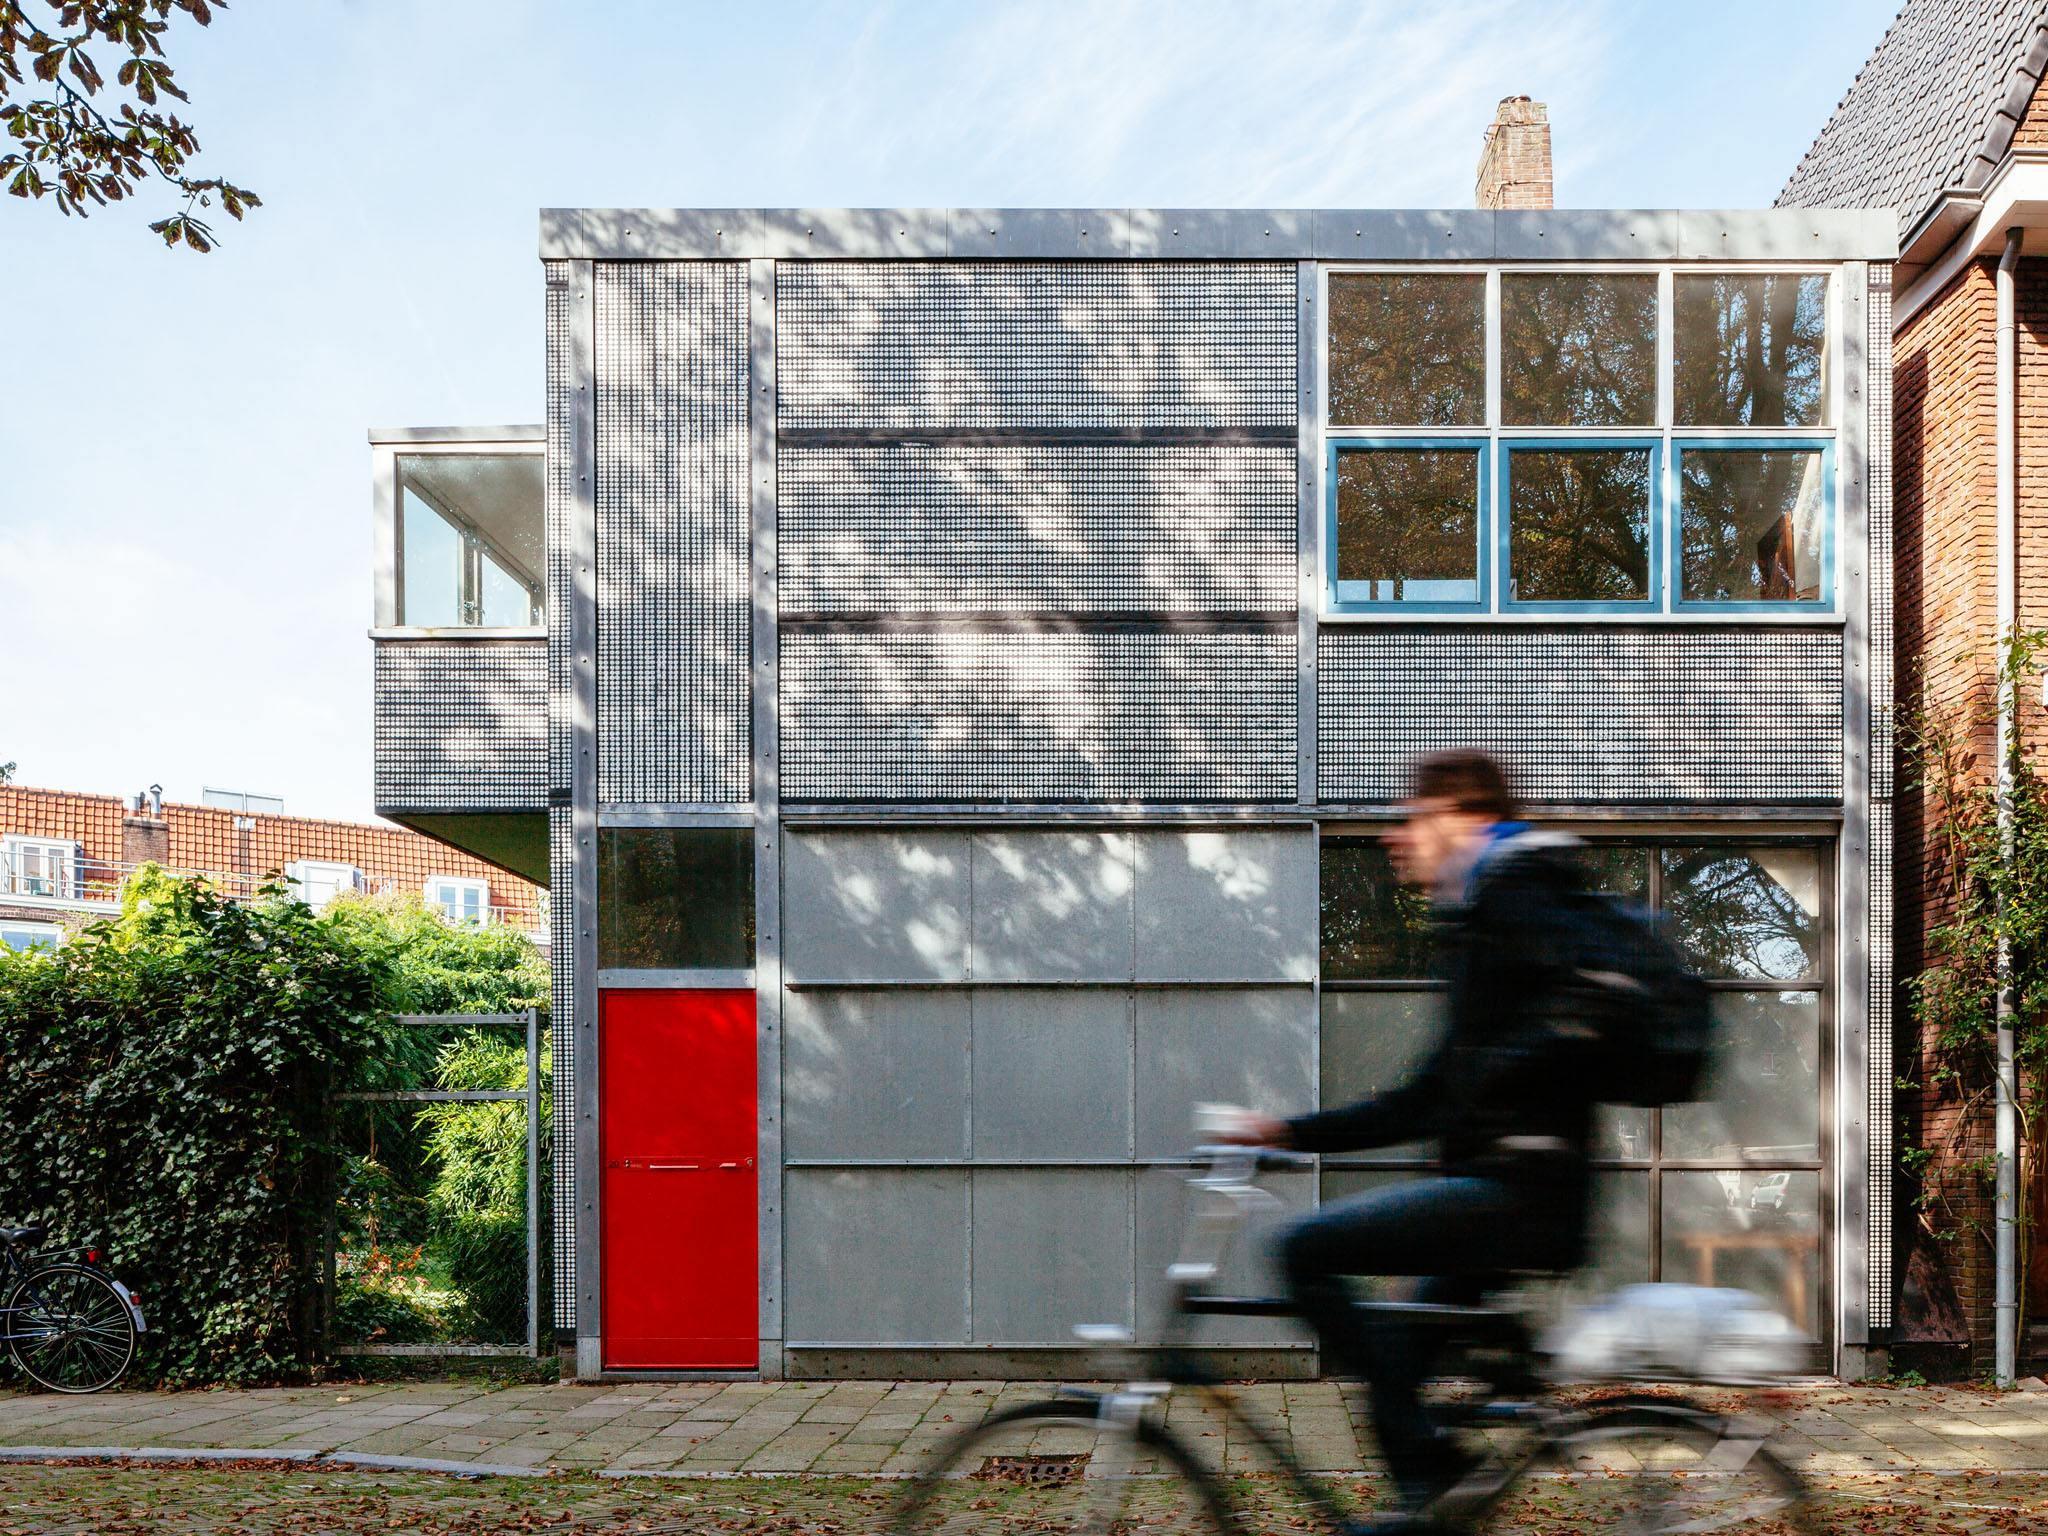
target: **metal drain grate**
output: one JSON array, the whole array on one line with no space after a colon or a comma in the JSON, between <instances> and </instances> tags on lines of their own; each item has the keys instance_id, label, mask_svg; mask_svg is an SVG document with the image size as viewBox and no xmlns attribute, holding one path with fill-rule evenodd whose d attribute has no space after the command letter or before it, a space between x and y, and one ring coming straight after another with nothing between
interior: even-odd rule
<instances>
[{"instance_id":1,"label":"metal drain grate","mask_svg":"<svg viewBox=\"0 0 2048 1536\"><path fill-rule=\"evenodd\" d=\"M981 1469L972 1476L981 1480L1028 1485L1044 1485L1061 1484L1079 1479L1090 1457L1087 1453L1055 1455L992 1455L984 1458Z\"/></svg>"}]
</instances>

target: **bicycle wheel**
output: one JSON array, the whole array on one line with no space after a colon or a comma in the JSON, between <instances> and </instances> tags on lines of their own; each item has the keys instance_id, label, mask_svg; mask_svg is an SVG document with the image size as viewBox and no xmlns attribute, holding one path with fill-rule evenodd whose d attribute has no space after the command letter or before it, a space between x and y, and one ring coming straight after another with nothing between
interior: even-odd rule
<instances>
[{"instance_id":1,"label":"bicycle wheel","mask_svg":"<svg viewBox=\"0 0 2048 1536\"><path fill-rule=\"evenodd\" d=\"M138 1337L132 1314L106 1275L82 1265L59 1264L37 1270L18 1280L7 1297L0 1321L5 1323L9 1350L16 1364L38 1385L55 1392L86 1393L110 1387L124 1375L134 1356Z\"/></svg>"},{"instance_id":2,"label":"bicycle wheel","mask_svg":"<svg viewBox=\"0 0 2048 1536\"><path fill-rule=\"evenodd\" d=\"M1770 1426L1750 1425L1680 1402L1646 1399L1594 1410L1582 1427L1562 1440L1552 1454L1570 1476L1558 1494L1583 1529L1623 1536L1677 1536L1681 1533L1727 1532L1742 1536L1806 1533L1817 1529L1811 1497L1802 1479L1762 1444ZM1521 1497L1540 1500L1546 1495L1539 1485L1523 1484Z\"/></svg>"},{"instance_id":3,"label":"bicycle wheel","mask_svg":"<svg viewBox=\"0 0 2048 1536\"><path fill-rule=\"evenodd\" d=\"M1223 1536L1232 1529L1229 1502L1214 1477L1168 1431L1141 1418L1134 1426L1103 1419L1100 1408L1107 1398L1078 1394L1003 1408L942 1446L935 1462L917 1474L896 1509L889 1529L904 1536L956 1536L960 1533L1055 1532L1084 1536L1189 1533Z\"/></svg>"}]
</instances>

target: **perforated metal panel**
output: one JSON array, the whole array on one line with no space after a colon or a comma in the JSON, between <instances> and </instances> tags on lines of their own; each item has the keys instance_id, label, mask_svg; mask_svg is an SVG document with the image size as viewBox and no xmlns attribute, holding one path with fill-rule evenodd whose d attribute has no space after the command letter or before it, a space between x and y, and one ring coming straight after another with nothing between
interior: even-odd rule
<instances>
[{"instance_id":1,"label":"perforated metal panel","mask_svg":"<svg viewBox=\"0 0 2048 1536\"><path fill-rule=\"evenodd\" d=\"M1296 599L1296 453L1291 447L966 445L909 443L879 448L783 449L779 457L779 600L783 613L955 613L1090 610L1105 612L1292 612Z\"/></svg>"},{"instance_id":2,"label":"perforated metal panel","mask_svg":"<svg viewBox=\"0 0 2048 1536\"><path fill-rule=\"evenodd\" d=\"M568 619L572 594L570 536L572 454L570 445L572 385L569 351L570 268L568 262L545 263L547 408L544 494L548 625L549 788L566 794L571 789L571 650Z\"/></svg>"},{"instance_id":3,"label":"perforated metal panel","mask_svg":"<svg viewBox=\"0 0 2048 1536\"><path fill-rule=\"evenodd\" d=\"M751 794L750 666L751 662L747 271L737 263L602 264L596 269L599 797L610 802L744 802Z\"/></svg>"},{"instance_id":4,"label":"perforated metal panel","mask_svg":"<svg viewBox=\"0 0 2048 1536\"><path fill-rule=\"evenodd\" d=\"M1129 802L1283 801L1294 798L1296 633L1260 629L1213 632L992 630L875 631L791 626L782 633L782 794L785 801L930 801Z\"/></svg>"},{"instance_id":5,"label":"perforated metal panel","mask_svg":"<svg viewBox=\"0 0 2048 1536\"><path fill-rule=\"evenodd\" d=\"M779 424L782 429L964 427L1112 428L1293 426L1295 416L1295 269L1291 263L1096 263L786 262L777 265Z\"/></svg>"},{"instance_id":6,"label":"perforated metal panel","mask_svg":"<svg viewBox=\"0 0 2048 1536\"><path fill-rule=\"evenodd\" d=\"M576 1223L576 1122L568 1107L575 1104L574 1023L574 916L569 894L573 877L573 811L565 805L549 811L551 976L550 1051L553 1072L552 1103L563 1108L551 1118L553 1319L557 1328L571 1329L575 1326Z\"/></svg>"},{"instance_id":7,"label":"perforated metal panel","mask_svg":"<svg viewBox=\"0 0 2048 1536\"><path fill-rule=\"evenodd\" d=\"M538 809L546 805L546 642L523 639L491 641L379 641L374 654L375 801L379 811L469 811Z\"/></svg>"},{"instance_id":8,"label":"perforated metal panel","mask_svg":"<svg viewBox=\"0 0 2048 1536\"><path fill-rule=\"evenodd\" d=\"M1869 270L1868 411L1869 620L1871 697L1869 887L1869 1018L1867 1060L1868 1196L1867 1200L1868 1304L1871 1327L1889 1327L1893 1321L1894 1069L1893 1010L1893 805L1895 765L1893 490L1892 475L1892 267L1873 263Z\"/></svg>"},{"instance_id":9,"label":"perforated metal panel","mask_svg":"<svg viewBox=\"0 0 2048 1536\"><path fill-rule=\"evenodd\" d=\"M1840 633L1818 629L1573 628L1445 627L1324 629L1319 637L1318 798L1342 804L1387 804L1400 798L1408 765L1421 753L1454 746L1480 746L1507 761L1522 793L1541 802L1838 802L1842 794L1842 650Z\"/></svg>"}]
</instances>

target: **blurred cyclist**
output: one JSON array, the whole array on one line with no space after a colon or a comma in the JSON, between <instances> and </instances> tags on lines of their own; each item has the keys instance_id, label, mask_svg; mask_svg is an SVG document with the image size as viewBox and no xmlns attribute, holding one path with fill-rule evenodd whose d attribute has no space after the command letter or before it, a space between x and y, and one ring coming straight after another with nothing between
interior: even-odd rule
<instances>
[{"instance_id":1,"label":"blurred cyclist","mask_svg":"<svg viewBox=\"0 0 2048 1536\"><path fill-rule=\"evenodd\" d=\"M1584 1084L1585 1033L1564 1017L1550 960L1560 949L1563 898L1585 886L1574 839L1521 823L1501 766L1478 751L1448 751L1417 764L1403 822L1384 837L1399 876L1428 889L1438 926L1439 974L1447 985L1445 1033L1433 1054L1404 1085L1368 1101L1285 1120L1247 1115L1236 1139L1324 1154L1435 1139L1443 1176L1395 1185L1329 1203L1291 1223L1280 1235L1280 1255L1293 1296L1336 1367L1367 1379L1376 1434L1407 1513L1380 1524L1395 1530L1460 1475L1465 1459L1450 1437L1439 1430L1420 1397L1430 1364L1428 1338L1405 1326L1367 1323L1350 1303L1345 1276L1428 1276L1417 1300L1470 1306L1508 1270L1566 1270L1579 1263L1584 1245L1592 1107Z\"/></svg>"}]
</instances>

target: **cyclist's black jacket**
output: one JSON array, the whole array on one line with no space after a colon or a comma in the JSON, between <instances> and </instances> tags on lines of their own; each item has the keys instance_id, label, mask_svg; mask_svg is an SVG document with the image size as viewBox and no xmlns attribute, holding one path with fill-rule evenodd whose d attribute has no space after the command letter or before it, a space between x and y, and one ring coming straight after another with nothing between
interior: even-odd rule
<instances>
[{"instance_id":1,"label":"cyclist's black jacket","mask_svg":"<svg viewBox=\"0 0 2048 1536\"><path fill-rule=\"evenodd\" d=\"M1433 1054L1407 1083L1373 1099L1291 1120L1293 1145L1310 1152L1335 1153L1434 1138L1447 1175L1493 1177L1528 1191L1533 1211L1569 1248L1559 1262L1572 1263L1582 1242L1593 1103L1587 1096L1586 1054L1596 1042L1569 1017L1558 982L1559 956L1573 952L1565 895L1585 887L1576 841L1564 835L1505 829L1480 863L1462 904L1437 907L1437 970L1447 986L1445 1035Z\"/></svg>"}]
</instances>

